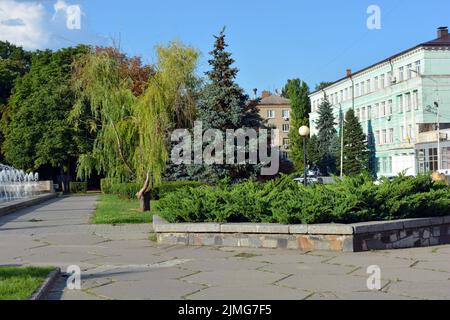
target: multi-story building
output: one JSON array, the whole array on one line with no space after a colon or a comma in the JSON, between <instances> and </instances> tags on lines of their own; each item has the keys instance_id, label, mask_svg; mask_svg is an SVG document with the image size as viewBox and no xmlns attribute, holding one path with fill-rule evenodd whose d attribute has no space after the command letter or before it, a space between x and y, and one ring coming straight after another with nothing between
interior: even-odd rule
<instances>
[{"instance_id":1,"label":"multi-story building","mask_svg":"<svg viewBox=\"0 0 450 320\"><path fill-rule=\"evenodd\" d=\"M289 146L289 139L288 135L290 130L290 103L289 99L284 98L279 95L273 95L267 91L263 91L262 94L261 100L258 105L260 117L268 121L266 123L274 128L278 129L279 135L276 140L277 145L280 146L280 151L282 159L287 160L288 156Z\"/></svg>"},{"instance_id":2,"label":"multi-story building","mask_svg":"<svg viewBox=\"0 0 450 320\"><path fill-rule=\"evenodd\" d=\"M409 175L415 175L420 172L431 171L450 168L450 141L438 143L436 127L439 122L441 139L448 140L444 130L450 128L450 38L447 27L440 27L438 31L438 38L418 45L354 73L348 70L345 77L333 83L322 90L314 92L310 95L312 110L310 117L311 135L317 134L316 123L320 104L326 99L333 105L338 131L341 129L344 115L350 108L354 109L367 136L376 160L374 166L379 176L392 176L404 172Z\"/></svg>"}]
</instances>

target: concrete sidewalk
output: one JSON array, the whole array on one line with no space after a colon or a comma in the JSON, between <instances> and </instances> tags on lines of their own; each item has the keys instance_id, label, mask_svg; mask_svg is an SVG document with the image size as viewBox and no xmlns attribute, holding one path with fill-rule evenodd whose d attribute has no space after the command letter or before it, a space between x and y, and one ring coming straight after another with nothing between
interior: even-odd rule
<instances>
[{"instance_id":1,"label":"concrete sidewalk","mask_svg":"<svg viewBox=\"0 0 450 320\"><path fill-rule=\"evenodd\" d=\"M69 265L78 265L82 270L82 290L69 290L65 288L65 279L61 278L51 294L50 299L278 299L450 299L450 246L364 253L299 252L287 250L162 246L148 240L152 225L99 226L90 225L89 220L95 207L96 197L77 197L61 198L0 218L0 265L17 265L56 266L65 271ZM376 265L381 267L382 291L371 291L367 289L367 266Z\"/></svg>"}]
</instances>

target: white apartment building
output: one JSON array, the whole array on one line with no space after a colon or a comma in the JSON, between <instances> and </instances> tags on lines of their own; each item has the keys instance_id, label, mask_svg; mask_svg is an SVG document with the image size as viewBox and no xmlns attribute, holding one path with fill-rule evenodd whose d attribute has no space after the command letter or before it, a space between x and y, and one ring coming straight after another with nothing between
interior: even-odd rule
<instances>
[{"instance_id":1,"label":"white apartment building","mask_svg":"<svg viewBox=\"0 0 450 320\"><path fill-rule=\"evenodd\" d=\"M343 118L349 109L353 108L363 127L375 160L371 165L373 170L380 176L393 176L403 172L409 175L415 175L420 172L442 169L450 160L443 156L450 153L450 144L441 143L442 147L437 150L433 143L437 144L436 128L439 122L441 140L447 140L445 129L450 128L450 38L447 27L440 27L438 31L438 38L418 45L354 73L349 70L344 78L338 80L322 90L314 92L310 95L312 110L310 117L311 135L317 134L316 123L318 119L318 108L326 97L333 106L339 132ZM425 142L426 148L416 148Z\"/></svg>"}]
</instances>

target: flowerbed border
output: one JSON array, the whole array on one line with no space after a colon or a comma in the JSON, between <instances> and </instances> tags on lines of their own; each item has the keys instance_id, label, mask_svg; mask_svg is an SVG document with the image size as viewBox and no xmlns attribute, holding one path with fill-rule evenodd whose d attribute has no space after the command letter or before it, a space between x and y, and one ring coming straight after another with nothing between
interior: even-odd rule
<instances>
[{"instance_id":1,"label":"flowerbed border","mask_svg":"<svg viewBox=\"0 0 450 320\"><path fill-rule=\"evenodd\" d=\"M408 219L389 221L366 222L351 224L329 224L291 225L256 223L169 223L155 214L153 218L153 228L159 243L164 244L177 244L203 246L217 246L294 249L307 251L316 250L351 252L419 247L438 245L450 243L450 216L428 218Z\"/></svg>"}]
</instances>

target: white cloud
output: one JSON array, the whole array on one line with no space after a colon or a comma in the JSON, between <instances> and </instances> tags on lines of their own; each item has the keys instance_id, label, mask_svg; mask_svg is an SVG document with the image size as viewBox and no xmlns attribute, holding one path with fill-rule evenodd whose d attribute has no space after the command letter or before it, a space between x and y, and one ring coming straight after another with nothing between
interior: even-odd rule
<instances>
[{"instance_id":1,"label":"white cloud","mask_svg":"<svg viewBox=\"0 0 450 320\"><path fill-rule=\"evenodd\" d=\"M80 6L74 3L76 1L56 0L0 0L0 40L7 41L23 47L28 50L43 49L58 49L63 47L72 46L82 43L86 44L107 45L107 38L89 31L84 22L81 24L81 17L86 18Z\"/></svg>"},{"instance_id":2,"label":"white cloud","mask_svg":"<svg viewBox=\"0 0 450 320\"><path fill-rule=\"evenodd\" d=\"M10 42L30 50L44 48L48 46L50 40L50 36L47 24L48 15L43 5L35 1L28 2L12 0L0 0L0 40L6 40Z\"/></svg>"}]
</instances>

